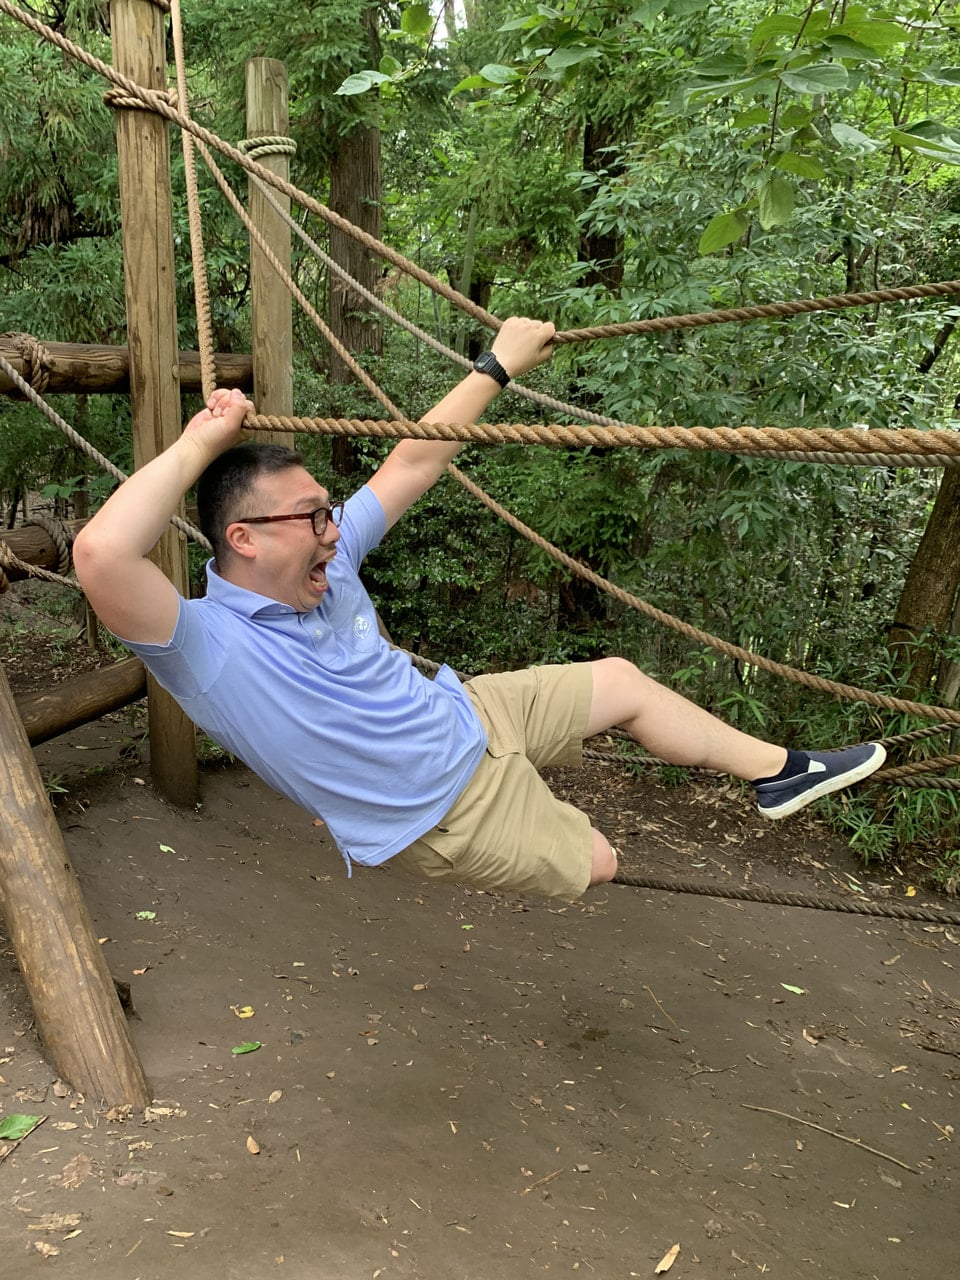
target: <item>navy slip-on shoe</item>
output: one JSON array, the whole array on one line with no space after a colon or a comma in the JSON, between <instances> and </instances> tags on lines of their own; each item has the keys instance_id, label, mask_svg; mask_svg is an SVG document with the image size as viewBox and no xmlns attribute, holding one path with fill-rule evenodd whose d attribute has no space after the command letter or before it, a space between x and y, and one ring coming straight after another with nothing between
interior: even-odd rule
<instances>
[{"instance_id":1,"label":"navy slip-on shoe","mask_svg":"<svg viewBox=\"0 0 960 1280\"><path fill-rule=\"evenodd\" d=\"M840 750L823 752L806 751L810 761L807 771L782 780L755 784L758 810L764 816L771 819L779 819L793 814L820 797L847 787L868 777L881 766L886 758L886 751L880 743L867 743Z\"/></svg>"}]
</instances>

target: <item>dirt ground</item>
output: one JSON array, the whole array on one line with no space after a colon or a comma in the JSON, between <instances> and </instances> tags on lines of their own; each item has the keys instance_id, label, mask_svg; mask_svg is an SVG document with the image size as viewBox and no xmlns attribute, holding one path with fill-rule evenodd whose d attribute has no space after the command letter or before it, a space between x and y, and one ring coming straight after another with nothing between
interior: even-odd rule
<instances>
[{"instance_id":1,"label":"dirt ground","mask_svg":"<svg viewBox=\"0 0 960 1280\"><path fill-rule=\"evenodd\" d=\"M65 1277L138 1280L286 1277L290 1280L495 1280L548 1273L647 1278L678 1243L670 1280L755 1276L870 1279L956 1274L960 1066L960 929L606 886L572 907L420 885L386 869L347 874L321 829L238 766L207 766L198 811L175 811L156 796L126 715L86 727L36 751L46 778L54 780L64 838L115 978L131 983L135 1014L129 1024L157 1103L149 1113L120 1119L59 1088L43 1057L8 944L0 962L0 1099L4 1111L45 1117L0 1163L0 1277L19 1280L52 1268ZM902 881L869 884L808 816L771 827L719 782L671 790L603 764L553 776L615 835L632 870L738 883L902 895Z\"/></svg>"}]
</instances>

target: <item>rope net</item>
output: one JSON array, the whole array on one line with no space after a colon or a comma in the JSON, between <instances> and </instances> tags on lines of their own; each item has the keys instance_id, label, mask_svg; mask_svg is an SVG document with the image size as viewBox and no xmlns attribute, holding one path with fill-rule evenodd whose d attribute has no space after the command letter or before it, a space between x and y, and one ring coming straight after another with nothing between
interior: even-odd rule
<instances>
[{"instance_id":1,"label":"rope net","mask_svg":"<svg viewBox=\"0 0 960 1280\"><path fill-rule=\"evenodd\" d=\"M183 141L201 372L205 397L214 389L214 351L194 151L199 152L223 194L279 277L333 350L390 415L389 420L309 418L252 414L245 424L253 430L473 442L538 444L567 448L687 449L850 465L955 467L960 464L960 433L951 431L641 426L605 417L512 383L509 389L541 406L588 423L584 426L548 424L428 424L411 422L342 345L273 254L213 159L216 150L249 174L275 210L318 258L374 307L465 368L470 362L411 324L368 291L319 247L271 194L277 190L490 329L498 330L501 320L258 162L257 157L294 152L292 140L274 136L244 141L236 148L200 125L190 117L179 0L160 0L170 12L177 74L177 91L150 90L133 82L7 0L0 0L0 10L113 83L105 99L115 109L153 111L179 126ZM891 711L936 720L940 726L960 725L960 711L880 694L816 676L740 648L684 623L616 586L529 529L451 464L448 472L490 510L561 565L629 607L730 658L822 692ZM847 308L952 296L960 293L960 279L918 285L648 319L558 332L554 340L559 345L728 323L740 324ZM79 447L119 480L126 478L66 424L44 400L43 348L27 335L16 335L18 348L32 371L28 384L1 355L0 365L21 391ZM947 756L883 773L899 785L913 785L933 767L954 767L960 757ZM200 531L175 516L173 523L189 536L209 547ZM922 777L921 785L960 784L960 780ZM70 580L17 562L36 575L64 582ZM0 540L0 576L11 555Z\"/></svg>"}]
</instances>

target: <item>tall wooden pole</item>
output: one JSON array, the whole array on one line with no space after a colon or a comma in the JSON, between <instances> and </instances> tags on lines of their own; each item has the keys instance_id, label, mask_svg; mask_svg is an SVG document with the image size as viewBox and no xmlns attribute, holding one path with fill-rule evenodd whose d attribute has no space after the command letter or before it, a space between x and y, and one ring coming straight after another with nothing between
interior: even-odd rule
<instances>
[{"instance_id":1,"label":"tall wooden pole","mask_svg":"<svg viewBox=\"0 0 960 1280\"><path fill-rule=\"evenodd\" d=\"M290 293L257 244L251 238L250 253L254 400L260 413L291 416L293 409L292 301ZM287 69L282 62L267 58L254 58L246 63L246 129L248 141L267 136L286 137L289 125ZM270 205L252 178L249 184L249 208L251 220L288 274L291 262L291 237L289 227ZM289 154L273 153L258 156L258 162L289 181ZM293 435L285 433L256 433L254 438L293 447ZM272 199L289 211L289 197L271 190Z\"/></svg>"},{"instance_id":2,"label":"tall wooden pole","mask_svg":"<svg viewBox=\"0 0 960 1280\"><path fill-rule=\"evenodd\" d=\"M159 454L180 436L182 425L178 376L178 353L168 129L165 119L146 110L124 108L117 111L117 135L135 464L139 467ZM194 728L173 700L150 679L148 685L152 777L162 793L177 804L193 805L198 797L198 777ZM111 24L114 68L149 89L166 88L163 15L157 6L147 0L111 0ZM189 590L184 536L170 527L154 551L154 560L183 595Z\"/></svg>"},{"instance_id":3,"label":"tall wooden pole","mask_svg":"<svg viewBox=\"0 0 960 1280\"><path fill-rule=\"evenodd\" d=\"M131 1041L117 995L83 900L54 815L3 670L0 665L0 841L0 914L12 943L36 1019L45 1054L57 1073L74 1089L95 1100L143 1108L150 1102L150 1092Z\"/></svg>"}]
</instances>

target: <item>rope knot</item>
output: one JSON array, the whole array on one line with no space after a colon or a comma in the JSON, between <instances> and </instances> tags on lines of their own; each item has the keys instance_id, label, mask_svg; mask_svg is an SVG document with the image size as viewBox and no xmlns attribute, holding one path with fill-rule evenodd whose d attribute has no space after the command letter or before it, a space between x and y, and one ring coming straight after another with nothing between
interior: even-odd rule
<instances>
[{"instance_id":1,"label":"rope knot","mask_svg":"<svg viewBox=\"0 0 960 1280\"><path fill-rule=\"evenodd\" d=\"M25 332L11 331L0 335L0 340L5 340L14 346L23 360L23 377L38 394L42 394L47 390L50 379L50 370L53 362L50 354L40 341ZM9 395L24 399L21 393L12 390Z\"/></svg>"},{"instance_id":2,"label":"rope knot","mask_svg":"<svg viewBox=\"0 0 960 1280\"><path fill-rule=\"evenodd\" d=\"M241 139L236 145L238 150L252 159L259 161L268 156L275 155L287 155L292 157L297 152L297 145L293 138L281 135L265 135L254 138Z\"/></svg>"},{"instance_id":3,"label":"rope knot","mask_svg":"<svg viewBox=\"0 0 960 1280\"><path fill-rule=\"evenodd\" d=\"M176 88L160 89L143 89L143 97L131 94L119 87L112 87L105 92L102 99L105 105L116 110L151 110L150 98L159 99L175 110L178 106L178 96Z\"/></svg>"},{"instance_id":4,"label":"rope knot","mask_svg":"<svg viewBox=\"0 0 960 1280\"><path fill-rule=\"evenodd\" d=\"M44 530L52 540L57 551L58 557L57 574L66 575L71 569L71 544L64 525L57 519L40 514L35 514L29 520L25 521L25 526L35 526Z\"/></svg>"}]
</instances>

